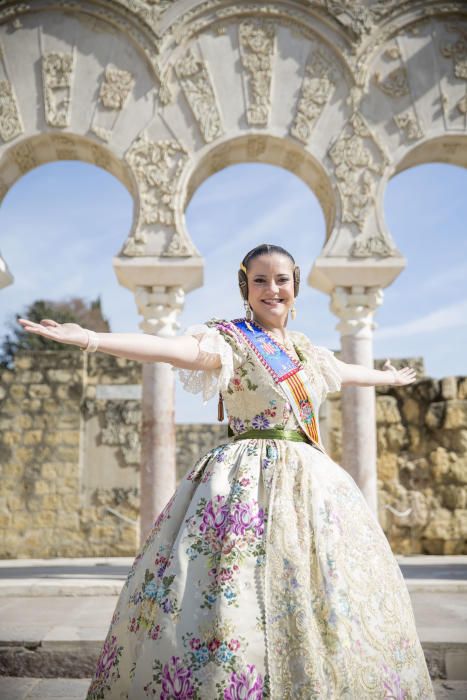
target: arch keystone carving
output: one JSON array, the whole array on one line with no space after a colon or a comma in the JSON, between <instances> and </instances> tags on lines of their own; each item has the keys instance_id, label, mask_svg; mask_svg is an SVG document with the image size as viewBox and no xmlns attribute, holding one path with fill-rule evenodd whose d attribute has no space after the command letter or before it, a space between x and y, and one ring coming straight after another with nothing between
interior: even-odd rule
<instances>
[{"instance_id":1,"label":"arch keystone carving","mask_svg":"<svg viewBox=\"0 0 467 700\"><path fill-rule=\"evenodd\" d=\"M296 110L296 116L293 124L290 129L291 135L306 144L310 137L311 131L329 99L336 86L338 72L335 64L320 48L313 52L305 70L305 74L302 84Z\"/></svg>"},{"instance_id":2,"label":"arch keystone carving","mask_svg":"<svg viewBox=\"0 0 467 700\"><path fill-rule=\"evenodd\" d=\"M267 126L271 107L272 64L275 47L275 27L270 21L262 20L246 20L239 25L239 38L242 62L247 72L248 94L247 121L251 126Z\"/></svg>"},{"instance_id":3,"label":"arch keystone carving","mask_svg":"<svg viewBox=\"0 0 467 700\"><path fill-rule=\"evenodd\" d=\"M8 142L23 133L23 126L20 117L16 98L11 83L7 80L0 80L0 136L4 142Z\"/></svg>"},{"instance_id":4,"label":"arch keystone carving","mask_svg":"<svg viewBox=\"0 0 467 700\"><path fill-rule=\"evenodd\" d=\"M217 103L206 65L194 55L192 49L188 49L184 56L175 63L175 70L184 93L193 113L205 142L209 143L223 134L223 129Z\"/></svg>"},{"instance_id":5,"label":"arch keystone carving","mask_svg":"<svg viewBox=\"0 0 467 700\"><path fill-rule=\"evenodd\" d=\"M64 128L70 126L71 95L71 91L73 71L75 62L73 53L69 53L54 51L43 54L42 62L42 69L44 98L45 118L48 125L55 127Z\"/></svg>"}]
</instances>

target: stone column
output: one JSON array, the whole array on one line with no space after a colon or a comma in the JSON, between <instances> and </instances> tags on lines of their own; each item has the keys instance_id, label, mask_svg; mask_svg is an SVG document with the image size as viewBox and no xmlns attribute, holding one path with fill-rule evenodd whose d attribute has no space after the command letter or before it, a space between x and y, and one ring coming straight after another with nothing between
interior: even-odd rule
<instances>
[{"instance_id":1,"label":"stone column","mask_svg":"<svg viewBox=\"0 0 467 700\"><path fill-rule=\"evenodd\" d=\"M377 450L375 404L375 387L364 387L348 385L342 388L343 455L341 464L352 476L362 491L369 505L377 517ZM341 319L336 328L341 334L342 360L349 363L358 364L373 368L373 331L376 325L373 321L373 313L383 300L383 290L379 287L368 287L358 286L344 287L338 286L332 292L330 306L333 313Z\"/></svg>"},{"instance_id":2,"label":"stone column","mask_svg":"<svg viewBox=\"0 0 467 700\"><path fill-rule=\"evenodd\" d=\"M175 436L175 383L171 365L167 363L148 362L143 364L141 456L140 491L140 543L143 544L157 517L171 497L175 489L176 483ZM180 326L176 319L184 304L184 290L180 287L154 286L150 287L135 287L135 298L139 311L145 319L140 323L140 327L144 332L166 337L175 335Z\"/></svg>"}]
</instances>

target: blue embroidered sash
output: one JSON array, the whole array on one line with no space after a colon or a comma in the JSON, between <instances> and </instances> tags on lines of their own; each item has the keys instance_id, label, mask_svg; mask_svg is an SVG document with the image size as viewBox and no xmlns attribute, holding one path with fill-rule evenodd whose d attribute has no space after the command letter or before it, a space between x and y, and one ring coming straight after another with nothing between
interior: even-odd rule
<instances>
[{"instance_id":1,"label":"blue embroidered sash","mask_svg":"<svg viewBox=\"0 0 467 700\"><path fill-rule=\"evenodd\" d=\"M297 420L303 431L318 449L325 452L321 445L321 438L319 430L319 420L313 407L318 405L318 397L303 367L292 357L265 331L253 321L248 322L244 319L236 319L230 322L223 322L219 324L227 330L234 331L236 335L249 346L286 396Z\"/></svg>"}]
</instances>

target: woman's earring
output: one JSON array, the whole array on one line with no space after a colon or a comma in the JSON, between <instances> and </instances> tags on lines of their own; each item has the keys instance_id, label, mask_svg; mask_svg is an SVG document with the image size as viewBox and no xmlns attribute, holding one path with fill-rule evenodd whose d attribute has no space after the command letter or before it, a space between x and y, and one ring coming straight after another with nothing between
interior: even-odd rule
<instances>
[{"instance_id":1,"label":"woman's earring","mask_svg":"<svg viewBox=\"0 0 467 700\"><path fill-rule=\"evenodd\" d=\"M252 319L252 311L250 306L247 300L244 300L245 312L246 325L248 329L253 333L253 329L251 325L250 326L250 322Z\"/></svg>"},{"instance_id":2,"label":"woman's earring","mask_svg":"<svg viewBox=\"0 0 467 700\"><path fill-rule=\"evenodd\" d=\"M294 305L291 309L291 319L294 320L295 320L296 316L296 310Z\"/></svg>"}]
</instances>

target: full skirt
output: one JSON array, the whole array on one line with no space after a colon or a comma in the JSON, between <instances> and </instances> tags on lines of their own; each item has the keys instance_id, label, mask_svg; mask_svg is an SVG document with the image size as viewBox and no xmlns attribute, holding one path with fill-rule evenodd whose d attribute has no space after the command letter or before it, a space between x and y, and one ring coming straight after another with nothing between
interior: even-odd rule
<instances>
[{"instance_id":1,"label":"full skirt","mask_svg":"<svg viewBox=\"0 0 467 700\"><path fill-rule=\"evenodd\" d=\"M435 700L434 692L417 632L409 595L403 576L383 531L353 478L328 456L307 443L276 440L255 439L223 444L204 455L183 479L151 530L126 579L86 699L141 700L147 697L163 700L367 700Z\"/></svg>"}]
</instances>

